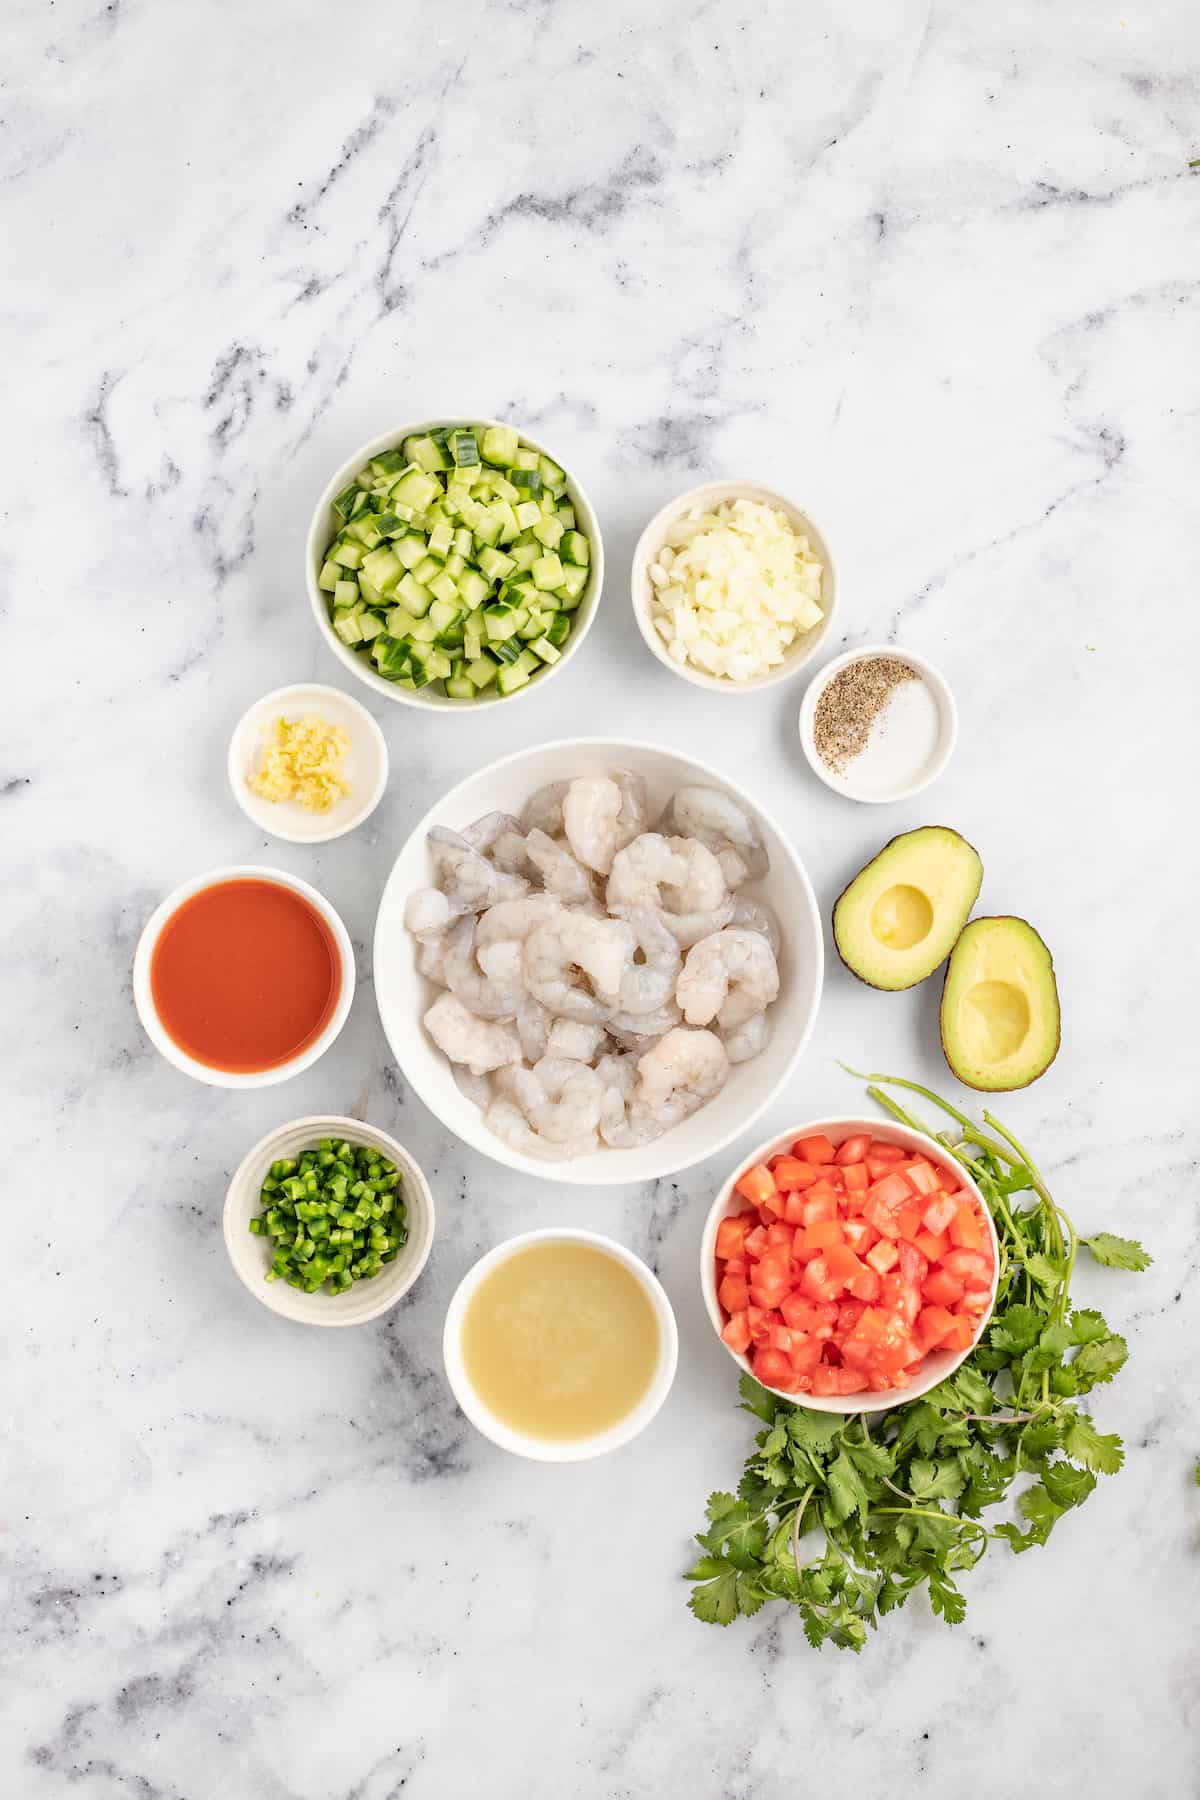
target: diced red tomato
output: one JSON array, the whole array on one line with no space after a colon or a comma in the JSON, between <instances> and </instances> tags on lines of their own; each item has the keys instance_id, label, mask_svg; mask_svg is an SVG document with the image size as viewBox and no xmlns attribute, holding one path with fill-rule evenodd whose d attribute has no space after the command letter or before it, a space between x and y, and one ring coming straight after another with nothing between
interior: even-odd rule
<instances>
[{"instance_id":1,"label":"diced red tomato","mask_svg":"<svg viewBox=\"0 0 1200 1800\"><path fill-rule=\"evenodd\" d=\"M856 1135L844 1140L835 1153L834 1161L838 1166L856 1165L864 1162L871 1141L868 1135Z\"/></svg>"},{"instance_id":2,"label":"diced red tomato","mask_svg":"<svg viewBox=\"0 0 1200 1800\"><path fill-rule=\"evenodd\" d=\"M832 1163L835 1158L835 1149L831 1141L823 1133L799 1140L793 1146L792 1154L801 1160L811 1164L823 1164Z\"/></svg>"},{"instance_id":3,"label":"diced red tomato","mask_svg":"<svg viewBox=\"0 0 1200 1800\"><path fill-rule=\"evenodd\" d=\"M926 1229L936 1235L946 1232L958 1209L958 1201L955 1196L948 1194L938 1194L926 1207L923 1214L923 1221Z\"/></svg>"},{"instance_id":4,"label":"diced red tomato","mask_svg":"<svg viewBox=\"0 0 1200 1800\"><path fill-rule=\"evenodd\" d=\"M955 1246L972 1250L981 1251L984 1247L986 1239L982 1223L973 1205L969 1201L960 1204L949 1226L949 1235Z\"/></svg>"},{"instance_id":5,"label":"diced red tomato","mask_svg":"<svg viewBox=\"0 0 1200 1800\"><path fill-rule=\"evenodd\" d=\"M722 1337L733 1352L748 1357L758 1379L783 1393L846 1394L904 1389L928 1353L969 1349L987 1309L994 1260L987 1221L977 1202L944 1168L888 1142L858 1134L835 1149L822 1133L793 1144L791 1153L751 1167L737 1182L738 1191L755 1207L722 1220L716 1242L717 1291L724 1319Z\"/></svg>"},{"instance_id":6,"label":"diced red tomato","mask_svg":"<svg viewBox=\"0 0 1200 1800\"><path fill-rule=\"evenodd\" d=\"M718 1290L718 1299L727 1314L733 1315L745 1311L749 1304L749 1294L748 1285L744 1277L732 1275L727 1273L721 1281Z\"/></svg>"},{"instance_id":7,"label":"diced red tomato","mask_svg":"<svg viewBox=\"0 0 1200 1800\"><path fill-rule=\"evenodd\" d=\"M819 1179L818 1170L810 1164L795 1157L782 1156L775 1159L771 1166L773 1178L777 1187L782 1191L803 1189L811 1186Z\"/></svg>"},{"instance_id":8,"label":"diced red tomato","mask_svg":"<svg viewBox=\"0 0 1200 1800\"><path fill-rule=\"evenodd\" d=\"M735 1184L736 1190L755 1205L759 1205L776 1192L776 1184L769 1168L763 1164L757 1164L743 1174Z\"/></svg>"},{"instance_id":9,"label":"diced red tomato","mask_svg":"<svg viewBox=\"0 0 1200 1800\"><path fill-rule=\"evenodd\" d=\"M721 1334L723 1340L729 1348L737 1354L745 1354L750 1345L751 1339L748 1317L746 1311L740 1311L731 1315L727 1320Z\"/></svg>"}]
</instances>

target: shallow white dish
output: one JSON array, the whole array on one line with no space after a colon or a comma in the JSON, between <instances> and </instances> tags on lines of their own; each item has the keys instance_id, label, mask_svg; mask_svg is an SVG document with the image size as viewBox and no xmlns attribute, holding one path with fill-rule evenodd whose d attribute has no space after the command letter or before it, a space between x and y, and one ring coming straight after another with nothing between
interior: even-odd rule
<instances>
[{"instance_id":1,"label":"shallow white dish","mask_svg":"<svg viewBox=\"0 0 1200 1800\"><path fill-rule=\"evenodd\" d=\"M428 1260L435 1228L434 1200L422 1170L402 1145L381 1130L352 1118L316 1115L292 1121L268 1133L247 1154L229 1182L223 1213L224 1242L233 1268L247 1290L273 1312L297 1322L327 1327L342 1327L363 1323L387 1311L413 1286ZM248 1221L262 1211L261 1185L273 1161L294 1156L327 1136L378 1149L402 1171L409 1237L395 1259L376 1276L357 1283L343 1294L306 1294L283 1281L267 1282L264 1275L271 1261L270 1240L250 1233Z\"/></svg>"},{"instance_id":2,"label":"shallow white dish","mask_svg":"<svg viewBox=\"0 0 1200 1800\"><path fill-rule=\"evenodd\" d=\"M642 637L654 656L672 673L704 689L729 696L761 691L789 678L809 662L828 635L837 604L836 573L826 539L805 512L783 494L760 484L746 481L712 481L689 490L660 510L645 528L634 550L631 577L631 595L634 614ZM712 507L738 498L763 502L785 512L797 532L805 534L824 567L821 596L822 622L796 640L779 666L764 675L741 681L715 676L672 659L651 620L650 605L653 590L648 571L662 549L671 526L693 506Z\"/></svg>"},{"instance_id":3,"label":"shallow white dish","mask_svg":"<svg viewBox=\"0 0 1200 1800\"><path fill-rule=\"evenodd\" d=\"M274 836L297 843L322 843L341 837L366 820L380 802L388 777L388 751L380 726L360 703L340 690L324 684L308 683L278 688L258 699L243 715L231 738L227 759L228 779L237 803L254 824ZM327 724L343 726L351 742L340 767L350 791L324 813L310 812L291 800L276 802L264 799L248 786L248 777L258 768L276 718L294 720L314 714Z\"/></svg>"},{"instance_id":4,"label":"shallow white dish","mask_svg":"<svg viewBox=\"0 0 1200 1800\"><path fill-rule=\"evenodd\" d=\"M798 724L803 751L815 775L836 793L865 804L888 803L913 797L933 783L947 766L958 739L958 714L952 691L942 674L923 657L890 644L860 647L833 660L810 682L801 705ZM865 749L838 773L828 766L816 750L814 732L816 708L827 683L852 663L882 656L904 662L916 671L929 699L922 702L931 715L912 722L920 738L905 730L905 717L916 683L903 683L894 692ZM904 743L927 743L927 750L917 749L907 763L904 758ZM889 730L889 715L894 709L893 724Z\"/></svg>"},{"instance_id":5,"label":"shallow white dish","mask_svg":"<svg viewBox=\"0 0 1200 1800\"><path fill-rule=\"evenodd\" d=\"M348 932L334 908L316 889L300 878L272 868L253 865L238 865L210 870L179 886L159 904L144 927L135 952L132 975L134 1001L139 1018L156 1049L175 1067L204 1084L226 1088L258 1088L276 1085L312 1066L337 1038L350 1010L356 983L354 950ZM337 1004L323 1032L299 1055L278 1067L254 1072L224 1071L196 1060L174 1042L159 1018L151 987L151 967L154 949L163 927L184 901L211 885L239 879L269 881L301 894L319 913L333 935L339 954L340 982Z\"/></svg>"},{"instance_id":6,"label":"shallow white dish","mask_svg":"<svg viewBox=\"0 0 1200 1800\"><path fill-rule=\"evenodd\" d=\"M464 716L501 703L510 704L539 691L546 681L566 667L581 646L591 626L603 588L604 557L599 525L591 503L563 457L528 433L518 422L496 420L475 415L455 414L404 424L371 439L348 457L331 478L316 505L306 540L304 574L310 605L321 636L340 662L371 688L395 702ZM406 437L469 422L484 428L498 426L516 429L523 445L554 461L565 470L568 496L576 512L577 524L590 541L590 575L558 662L547 666L523 687L506 696L493 689L473 701L460 701L430 689L412 690L383 679L368 660L357 655L341 641L330 625L325 596L317 585L325 551L336 532L331 503L367 462L382 452L399 446Z\"/></svg>"},{"instance_id":7,"label":"shallow white dish","mask_svg":"<svg viewBox=\"0 0 1200 1800\"><path fill-rule=\"evenodd\" d=\"M443 1356L448 1380L461 1411L482 1434L503 1449L532 1460L561 1463L587 1460L607 1453L631 1441L650 1423L665 1401L675 1377L678 1358L678 1336L676 1320L667 1295L654 1274L640 1258L611 1238L582 1229L550 1228L524 1233L500 1244L474 1264L460 1282L447 1311L443 1335ZM579 1242L605 1251L633 1274L651 1301L659 1327L659 1357L654 1376L643 1398L627 1416L604 1432L588 1438L564 1440L536 1439L513 1430L490 1412L468 1379L461 1348L462 1324L467 1305L483 1279L510 1256L535 1242Z\"/></svg>"},{"instance_id":8,"label":"shallow white dish","mask_svg":"<svg viewBox=\"0 0 1200 1800\"><path fill-rule=\"evenodd\" d=\"M885 1411L920 1398L952 1373L970 1355L987 1328L995 1303L999 1269L999 1246L989 1208L968 1172L935 1139L900 1124L875 1117L837 1117L805 1123L765 1142L739 1161L714 1201L705 1224L700 1247L700 1282L706 1310L722 1346L742 1371L753 1374L748 1358L730 1349L719 1337L724 1323L717 1293L715 1242L720 1221L729 1214L745 1210L748 1204L734 1189L735 1182L751 1167L789 1150L795 1140L823 1132L836 1147L850 1137L864 1133L922 1155L937 1166L951 1169L959 1185L973 1195L988 1226L992 1244L993 1274L988 1304L971 1346L961 1352L937 1351L925 1357L921 1374L905 1389L837 1396L822 1396L769 1389L792 1403L823 1412L848 1414Z\"/></svg>"},{"instance_id":9,"label":"shallow white dish","mask_svg":"<svg viewBox=\"0 0 1200 1800\"><path fill-rule=\"evenodd\" d=\"M428 1107L455 1136L490 1158L539 1179L586 1187L645 1181L671 1174L716 1154L763 1112L792 1073L813 1029L822 986L823 946L821 922L814 893L802 863L774 820L754 798L709 765L653 744L584 737L527 749L486 766L438 800L416 827L397 858L381 898L374 939L374 984L384 1030L405 1078ZM481 1111L458 1090L449 1064L424 1031L421 1018L439 991L416 970L413 939L403 925L405 899L413 889L430 884L434 872L425 837L435 824L459 829L493 809L517 812L537 788L553 780L605 772L616 765L632 768L646 779L652 821L675 788L687 782L723 787L741 801L759 822L772 867L766 878L739 891L766 901L778 916L783 934L780 995L770 1011L772 1040L760 1057L732 1068L724 1090L695 1114L651 1144L635 1149L603 1149L574 1161L542 1162L510 1149L485 1126Z\"/></svg>"}]
</instances>

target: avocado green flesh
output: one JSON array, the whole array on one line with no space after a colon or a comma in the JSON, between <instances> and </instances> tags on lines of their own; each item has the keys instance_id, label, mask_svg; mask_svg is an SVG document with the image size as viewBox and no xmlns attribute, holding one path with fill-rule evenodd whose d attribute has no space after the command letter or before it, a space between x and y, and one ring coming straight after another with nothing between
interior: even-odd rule
<instances>
[{"instance_id":1,"label":"avocado green flesh","mask_svg":"<svg viewBox=\"0 0 1200 1800\"><path fill-rule=\"evenodd\" d=\"M976 850L952 828L926 826L894 838L854 877L835 905L833 919L834 940L843 963L868 985L891 991L906 989L928 977L949 954L976 900L982 880L982 865Z\"/></svg>"},{"instance_id":2,"label":"avocado green flesh","mask_svg":"<svg viewBox=\"0 0 1200 1800\"><path fill-rule=\"evenodd\" d=\"M1007 1091L1026 1086L1043 1074L1055 1058L1060 1043L1060 1007L1051 954L1039 935L1026 921L1015 917L982 917L967 924L950 956L941 1001L941 1030L944 1053L951 1070L964 1084L987 1091Z\"/></svg>"}]
</instances>

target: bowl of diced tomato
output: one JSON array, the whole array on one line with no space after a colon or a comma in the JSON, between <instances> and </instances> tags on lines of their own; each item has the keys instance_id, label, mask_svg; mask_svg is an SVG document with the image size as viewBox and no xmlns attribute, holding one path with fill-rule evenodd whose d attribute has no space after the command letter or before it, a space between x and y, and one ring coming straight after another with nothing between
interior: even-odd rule
<instances>
[{"instance_id":1,"label":"bowl of diced tomato","mask_svg":"<svg viewBox=\"0 0 1200 1800\"><path fill-rule=\"evenodd\" d=\"M701 1246L701 1281L710 1321L735 1361L768 1389L800 1404L829 1412L879 1411L918 1398L952 1373L978 1343L995 1303L1000 1251L990 1212L969 1175L934 1139L900 1125L843 1117L811 1124L766 1142L729 1178L710 1211Z\"/></svg>"}]
</instances>

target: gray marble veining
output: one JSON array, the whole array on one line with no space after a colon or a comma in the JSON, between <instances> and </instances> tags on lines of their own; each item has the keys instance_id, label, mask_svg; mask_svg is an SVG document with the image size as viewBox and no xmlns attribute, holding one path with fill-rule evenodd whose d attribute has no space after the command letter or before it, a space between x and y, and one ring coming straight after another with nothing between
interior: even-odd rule
<instances>
[{"instance_id":1,"label":"gray marble veining","mask_svg":"<svg viewBox=\"0 0 1200 1800\"><path fill-rule=\"evenodd\" d=\"M1099 11L1090 5L662 4L471 0L451 8L181 5L11 0L0 23L0 201L6 228L0 832L8 1245L0 1518L0 1792L17 1800L541 1800L889 1793L1162 1797L1197 1792L1196 1343L1200 1320L1196 1194L1198 479L1200 20L1181 0ZM696 1237L721 1162L639 1192L532 1184L459 1148L411 1095L388 1057L371 996L369 939L381 881L429 796L505 750L584 730L652 737L721 762L794 833L825 908L883 837L929 819L956 823L982 850L987 909L1029 913L1054 948L1066 1007L1063 1053L1046 1078L1000 1110L1036 1147L1079 1221L1143 1235L1158 1259L1146 1277L1080 1276L1132 1344L1130 1366L1096 1408L1127 1440L1129 1463L1041 1553L990 1557L970 1582L967 1623L950 1632L917 1600L857 1658L810 1653L794 1620L764 1613L723 1633L692 1621L680 1577L708 1490L735 1480L751 1435L695 1291ZM601 513L611 570L603 610L581 659L539 698L453 725L381 704L394 778L370 824L344 842L309 850L261 839L225 789L225 741L247 702L281 681L342 678L311 626L299 571L312 499L351 447L393 423L455 408L524 420L579 472ZM633 631L624 584L634 538L671 494L708 474L758 475L797 495L838 554L842 612L831 650L884 638L942 665L963 703L958 755L930 795L886 809L854 808L812 780L794 734L802 683L727 706L667 678ZM654 1429L596 1466L535 1468L496 1453L457 1414L440 1371L440 1316L467 1262L518 1227L592 1221L650 1257L680 1314L681 1376ZM331 896L355 934L362 985L335 1051L287 1088L235 1095L194 1086L153 1055L135 1022L126 976L139 928L161 893L205 866L258 859L304 874ZM318 1109L369 1115L409 1143L437 1190L440 1231L426 1276L399 1309L359 1332L306 1334L254 1306L228 1270L218 1224L226 1178L270 1125ZM936 1050L934 992L873 996L833 964L813 1046L760 1133L858 1102L837 1057L948 1082Z\"/></svg>"}]
</instances>

